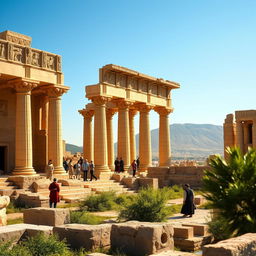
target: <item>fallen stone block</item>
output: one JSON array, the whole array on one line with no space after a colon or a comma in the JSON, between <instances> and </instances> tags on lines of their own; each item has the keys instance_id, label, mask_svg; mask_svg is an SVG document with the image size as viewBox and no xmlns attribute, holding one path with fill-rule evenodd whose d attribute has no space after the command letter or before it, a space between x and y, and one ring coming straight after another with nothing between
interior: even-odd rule
<instances>
[{"instance_id":1,"label":"fallen stone block","mask_svg":"<svg viewBox=\"0 0 256 256\"><path fill-rule=\"evenodd\" d=\"M92 225L78 224L69 224L60 226L53 228L53 232L57 234L61 240L65 238L67 242L71 247L75 249L84 248L91 251L100 248L106 248L110 247L110 239L111 225L109 224Z\"/></svg>"},{"instance_id":2,"label":"fallen stone block","mask_svg":"<svg viewBox=\"0 0 256 256\"><path fill-rule=\"evenodd\" d=\"M188 239L193 237L194 235L194 231L192 227L188 227L181 226L177 227L174 227L174 238L179 238Z\"/></svg>"},{"instance_id":3,"label":"fallen stone block","mask_svg":"<svg viewBox=\"0 0 256 256\"><path fill-rule=\"evenodd\" d=\"M51 181L48 179L41 179L34 181L31 186L32 186L33 191L36 192L40 191L41 190L48 190L49 188L50 183L51 185Z\"/></svg>"},{"instance_id":4,"label":"fallen stone block","mask_svg":"<svg viewBox=\"0 0 256 256\"><path fill-rule=\"evenodd\" d=\"M182 224L182 226L191 227L192 227L194 232L193 231L194 235L195 236L205 236L209 235L208 229L208 225L198 224L191 224L187 223L189 224Z\"/></svg>"},{"instance_id":5,"label":"fallen stone block","mask_svg":"<svg viewBox=\"0 0 256 256\"><path fill-rule=\"evenodd\" d=\"M159 188L158 183L158 179L156 178L141 178L137 179L139 180L139 187L152 187L153 189L157 189Z\"/></svg>"},{"instance_id":6,"label":"fallen stone block","mask_svg":"<svg viewBox=\"0 0 256 256\"><path fill-rule=\"evenodd\" d=\"M247 233L247 234L237 237L229 239L219 242L215 244L207 245L203 247L203 256L218 256L216 255L225 256L255 256L256 254L256 233Z\"/></svg>"},{"instance_id":7,"label":"fallen stone block","mask_svg":"<svg viewBox=\"0 0 256 256\"><path fill-rule=\"evenodd\" d=\"M169 250L174 248L173 239L173 228L171 224L165 223L152 223L132 221L124 223L117 224L113 224L111 231L111 248L114 250L118 250L127 254L136 256L153 254L160 251Z\"/></svg>"},{"instance_id":8,"label":"fallen stone block","mask_svg":"<svg viewBox=\"0 0 256 256\"><path fill-rule=\"evenodd\" d=\"M54 226L62 225L70 222L70 214L69 209L57 208L51 208L37 207L39 208L34 208L26 209L24 212L24 223L31 224L41 225Z\"/></svg>"},{"instance_id":9,"label":"fallen stone block","mask_svg":"<svg viewBox=\"0 0 256 256\"><path fill-rule=\"evenodd\" d=\"M82 182L78 180L73 180L69 179L65 180L67 179L59 179L58 182L59 183L63 186L78 187L82 187L83 185L83 183Z\"/></svg>"}]
</instances>

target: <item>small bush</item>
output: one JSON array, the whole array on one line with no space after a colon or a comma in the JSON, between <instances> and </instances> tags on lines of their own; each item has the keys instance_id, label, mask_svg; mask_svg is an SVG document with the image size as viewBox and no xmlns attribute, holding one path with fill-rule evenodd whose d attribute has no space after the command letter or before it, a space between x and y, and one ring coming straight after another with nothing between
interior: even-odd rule
<instances>
[{"instance_id":1,"label":"small bush","mask_svg":"<svg viewBox=\"0 0 256 256\"><path fill-rule=\"evenodd\" d=\"M51 255L58 256L70 255L67 245L64 241L59 241L57 237L55 235L47 236L41 233L39 233L39 234L33 237L29 237L28 240L25 241L21 244L28 249L32 256L47 256Z\"/></svg>"},{"instance_id":2,"label":"small bush","mask_svg":"<svg viewBox=\"0 0 256 256\"><path fill-rule=\"evenodd\" d=\"M119 215L119 219L132 220L144 221L153 222L160 222L165 220L169 214L168 207L166 207L166 203L168 199L168 195L164 189L155 190L151 188L147 188L139 191L139 192L135 199L131 201L131 203L125 206L121 211Z\"/></svg>"},{"instance_id":3,"label":"small bush","mask_svg":"<svg viewBox=\"0 0 256 256\"><path fill-rule=\"evenodd\" d=\"M183 188L181 186L175 185L171 187L166 187L162 189L165 191L166 194L167 192L167 196L169 200L174 199L180 198L183 197Z\"/></svg>"},{"instance_id":4,"label":"small bush","mask_svg":"<svg viewBox=\"0 0 256 256\"><path fill-rule=\"evenodd\" d=\"M136 196L134 195L125 194L121 194L119 195L115 198L114 199L114 203L116 204L115 208L119 210L123 209L126 205L128 205L133 201Z\"/></svg>"},{"instance_id":5,"label":"small bush","mask_svg":"<svg viewBox=\"0 0 256 256\"><path fill-rule=\"evenodd\" d=\"M229 229L229 224L228 224L226 219L220 216L213 218L209 223L208 221L209 231L214 237L215 241L218 241L227 239L231 237L232 236L232 232L230 228Z\"/></svg>"},{"instance_id":6,"label":"small bush","mask_svg":"<svg viewBox=\"0 0 256 256\"><path fill-rule=\"evenodd\" d=\"M81 203L81 210L85 210L93 212L96 211L100 211L100 212L114 209L115 205L114 200L116 197L116 196L115 192L110 191L108 192L104 192L98 195L93 195L89 196L86 200Z\"/></svg>"},{"instance_id":7,"label":"small bush","mask_svg":"<svg viewBox=\"0 0 256 256\"><path fill-rule=\"evenodd\" d=\"M0 246L0 256L33 256L29 251L28 249L24 247L19 245L14 245L13 248L11 242L6 242L8 243L1 243Z\"/></svg>"},{"instance_id":8,"label":"small bush","mask_svg":"<svg viewBox=\"0 0 256 256\"><path fill-rule=\"evenodd\" d=\"M70 216L71 214L71 223L87 224L92 225L97 225L103 223L104 220L108 219L108 217L100 216L96 216L87 212L81 211L71 211Z\"/></svg>"}]
</instances>

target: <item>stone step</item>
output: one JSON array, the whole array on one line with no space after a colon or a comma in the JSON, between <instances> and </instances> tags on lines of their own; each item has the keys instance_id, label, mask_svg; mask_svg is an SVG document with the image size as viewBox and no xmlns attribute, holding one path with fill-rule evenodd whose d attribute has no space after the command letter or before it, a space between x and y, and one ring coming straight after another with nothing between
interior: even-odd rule
<instances>
[{"instance_id":1,"label":"stone step","mask_svg":"<svg viewBox=\"0 0 256 256\"><path fill-rule=\"evenodd\" d=\"M112 183L114 184L87 184L83 186L86 188L94 188L109 187L113 187L111 188L116 187L125 187L125 185L117 183Z\"/></svg>"},{"instance_id":2,"label":"stone step","mask_svg":"<svg viewBox=\"0 0 256 256\"><path fill-rule=\"evenodd\" d=\"M60 195L73 194L77 194L79 196L81 194L86 193L88 194L92 192L92 190L90 189L83 188L81 189L64 189L60 190ZM40 195L45 196L49 195L50 191L46 190L47 191L42 191L38 192Z\"/></svg>"}]
</instances>

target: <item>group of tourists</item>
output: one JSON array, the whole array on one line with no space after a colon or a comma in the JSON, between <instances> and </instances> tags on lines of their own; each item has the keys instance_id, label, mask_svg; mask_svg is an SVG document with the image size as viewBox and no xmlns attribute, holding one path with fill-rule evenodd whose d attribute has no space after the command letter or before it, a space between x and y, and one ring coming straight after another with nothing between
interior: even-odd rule
<instances>
[{"instance_id":1,"label":"group of tourists","mask_svg":"<svg viewBox=\"0 0 256 256\"><path fill-rule=\"evenodd\" d=\"M125 171L124 168L124 161L121 156L120 158L117 157L114 162L115 169L113 170L117 173L121 173ZM140 164L140 161L139 156L136 160L134 159L129 168L132 172L133 177L135 177L136 173L139 168Z\"/></svg>"},{"instance_id":2,"label":"group of tourists","mask_svg":"<svg viewBox=\"0 0 256 256\"><path fill-rule=\"evenodd\" d=\"M66 171L69 175L69 178L72 179L76 179L80 180L82 175L80 174L83 174L83 180L86 181L87 181L88 173L90 173L90 181L94 180L93 179L97 180L97 178L94 174L95 166L92 160L89 163L87 159L84 160L81 156L80 159L74 164L71 158L68 163L67 160L64 160L63 162L63 166Z\"/></svg>"}]
</instances>

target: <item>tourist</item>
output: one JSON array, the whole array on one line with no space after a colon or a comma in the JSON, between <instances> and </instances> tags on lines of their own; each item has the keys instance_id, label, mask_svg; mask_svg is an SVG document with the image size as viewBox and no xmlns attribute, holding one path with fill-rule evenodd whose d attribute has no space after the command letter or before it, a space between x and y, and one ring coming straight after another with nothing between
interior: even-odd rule
<instances>
[{"instance_id":1,"label":"tourist","mask_svg":"<svg viewBox=\"0 0 256 256\"><path fill-rule=\"evenodd\" d=\"M124 172L124 162L121 156L120 158L120 172Z\"/></svg>"},{"instance_id":2,"label":"tourist","mask_svg":"<svg viewBox=\"0 0 256 256\"><path fill-rule=\"evenodd\" d=\"M194 213L195 208L194 199L194 193L192 189L191 189L189 184L185 184L183 187L184 191L183 198L183 205L181 211L182 214L184 214L183 217L188 217L186 216L192 217L192 216Z\"/></svg>"},{"instance_id":3,"label":"tourist","mask_svg":"<svg viewBox=\"0 0 256 256\"><path fill-rule=\"evenodd\" d=\"M72 163L72 159L71 158L68 165L69 167L69 171L68 169L69 175L69 179L73 179L74 172L74 168Z\"/></svg>"},{"instance_id":4,"label":"tourist","mask_svg":"<svg viewBox=\"0 0 256 256\"><path fill-rule=\"evenodd\" d=\"M50 196L49 205L51 209L53 204L54 208L56 208L58 202L60 201L59 196L60 188L56 178L54 178L52 183L49 186L50 193L49 198Z\"/></svg>"},{"instance_id":5,"label":"tourist","mask_svg":"<svg viewBox=\"0 0 256 256\"><path fill-rule=\"evenodd\" d=\"M48 166L47 164L45 170L47 178L51 181L52 181L53 177L54 167L52 161L53 160L49 160L48 162Z\"/></svg>"},{"instance_id":6,"label":"tourist","mask_svg":"<svg viewBox=\"0 0 256 256\"><path fill-rule=\"evenodd\" d=\"M89 164L87 159L86 158L84 162L83 160L82 166L83 176L84 174L83 179L85 181L87 181L87 177L89 168Z\"/></svg>"},{"instance_id":7,"label":"tourist","mask_svg":"<svg viewBox=\"0 0 256 256\"><path fill-rule=\"evenodd\" d=\"M136 160L134 160L131 165L132 166L133 176L134 178L137 170L137 164Z\"/></svg>"},{"instance_id":8,"label":"tourist","mask_svg":"<svg viewBox=\"0 0 256 256\"><path fill-rule=\"evenodd\" d=\"M114 163L115 167L115 172L119 173L120 171L120 162L118 158L119 157L117 157Z\"/></svg>"},{"instance_id":9,"label":"tourist","mask_svg":"<svg viewBox=\"0 0 256 256\"><path fill-rule=\"evenodd\" d=\"M80 180L81 176L81 167L80 160L79 160L76 165L75 173L76 179Z\"/></svg>"},{"instance_id":10,"label":"tourist","mask_svg":"<svg viewBox=\"0 0 256 256\"><path fill-rule=\"evenodd\" d=\"M68 166L67 160L65 158L63 162L63 167L66 172L68 172L69 167Z\"/></svg>"},{"instance_id":11,"label":"tourist","mask_svg":"<svg viewBox=\"0 0 256 256\"><path fill-rule=\"evenodd\" d=\"M89 165L90 174L91 176L90 181L92 181L93 177L96 181L97 179L97 178L94 174L95 165L94 164L92 160Z\"/></svg>"},{"instance_id":12,"label":"tourist","mask_svg":"<svg viewBox=\"0 0 256 256\"><path fill-rule=\"evenodd\" d=\"M140 165L140 160L138 156L136 161L137 165L137 169L139 169Z\"/></svg>"}]
</instances>

